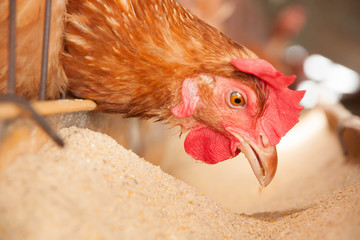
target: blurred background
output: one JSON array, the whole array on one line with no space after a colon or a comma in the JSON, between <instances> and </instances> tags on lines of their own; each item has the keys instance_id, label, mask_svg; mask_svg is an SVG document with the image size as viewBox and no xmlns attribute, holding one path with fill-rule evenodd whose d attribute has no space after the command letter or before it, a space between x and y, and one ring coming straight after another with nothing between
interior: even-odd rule
<instances>
[{"instance_id":1,"label":"blurred background","mask_svg":"<svg viewBox=\"0 0 360 240\"><path fill-rule=\"evenodd\" d=\"M308 93L302 103L306 108L311 108L321 104L332 104L340 101L355 114L360 115L360 96L359 92L360 82L359 78L360 66L360 17L359 13L360 7L360 2L355 0L334 1L320 0L315 1L309 0L181 0L182 4L201 18L220 29L228 36L251 49L262 58L267 59L280 70L290 74L296 74L298 77L296 82L292 87L296 89L307 89Z\"/></svg>"}]
</instances>

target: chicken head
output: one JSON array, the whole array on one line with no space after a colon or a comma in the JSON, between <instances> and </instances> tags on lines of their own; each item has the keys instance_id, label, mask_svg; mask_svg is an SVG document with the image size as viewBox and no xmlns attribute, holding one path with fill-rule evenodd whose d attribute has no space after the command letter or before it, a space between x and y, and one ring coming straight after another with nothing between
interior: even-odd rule
<instances>
[{"instance_id":1,"label":"chicken head","mask_svg":"<svg viewBox=\"0 0 360 240\"><path fill-rule=\"evenodd\" d=\"M215 75L201 74L196 78L187 79L183 82L181 103L173 108L172 112L176 117L185 119L183 127L192 129L187 136L184 144L186 152L194 158L210 164L214 164L231 158L243 152L248 160L261 186L266 187L273 179L277 166L277 156L276 145L282 136L297 123L301 108L298 104L304 93L289 90L287 86L293 82L296 76L284 76L264 60L256 59L236 59L231 62L239 70L250 75L245 74L240 80Z\"/></svg>"}]
</instances>

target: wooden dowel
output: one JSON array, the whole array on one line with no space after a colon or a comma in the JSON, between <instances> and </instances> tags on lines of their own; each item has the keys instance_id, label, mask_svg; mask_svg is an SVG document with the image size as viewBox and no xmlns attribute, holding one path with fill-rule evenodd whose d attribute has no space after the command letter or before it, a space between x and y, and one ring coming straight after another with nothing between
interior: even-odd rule
<instances>
[{"instance_id":1,"label":"wooden dowel","mask_svg":"<svg viewBox=\"0 0 360 240\"><path fill-rule=\"evenodd\" d=\"M38 114L43 115L52 115L57 114L74 112L81 111L90 111L96 109L96 103L91 100L57 100L53 101L41 101L33 102L30 104ZM0 103L0 119L10 119L18 117L23 111L20 107L15 104L11 103Z\"/></svg>"}]
</instances>

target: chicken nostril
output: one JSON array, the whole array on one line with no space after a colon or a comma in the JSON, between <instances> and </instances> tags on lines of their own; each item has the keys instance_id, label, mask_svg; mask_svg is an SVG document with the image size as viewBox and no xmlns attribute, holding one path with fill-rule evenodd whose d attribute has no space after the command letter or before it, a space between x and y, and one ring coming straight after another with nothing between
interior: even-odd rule
<instances>
[{"instance_id":1,"label":"chicken nostril","mask_svg":"<svg viewBox=\"0 0 360 240\"><path fill-rule=\"evenodd\" d=\"M269 140L265 134L260 134L260 142L264 148L266 148L270 145Z\"/></svg>"}]
</instances>

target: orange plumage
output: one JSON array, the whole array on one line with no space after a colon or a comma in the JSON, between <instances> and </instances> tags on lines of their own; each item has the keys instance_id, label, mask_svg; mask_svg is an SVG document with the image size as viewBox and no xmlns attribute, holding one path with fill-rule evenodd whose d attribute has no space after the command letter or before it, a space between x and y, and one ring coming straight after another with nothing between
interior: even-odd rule
<instances>
[{"instance_id":1,"label":"orange plumage","mask_svg":"<svg viewBox=\"0 0 360 240\"><path fill-rule=\"evenodd\" d=\"M39 1L17 0L16 19L16 93L28 99L35 99L39 98L41 60L42 48L42 34L44 26L44 19L45 1ZM64 17L66 10L66 0L52 0L52 7L51 25L48 72L47 91L46 98L51 99L59 97L61 92L66 89L67 79L60 61L60 56L63 45ZM5 93L7 88L8 64L8 43L9 1L1 0L0 5L0 93Z\"/></svg>"},{"instance_id":2,"label":"orange plumage","mask_svg":"<svg viewBox=\"0 0 360 240\"><path fill-rule=\"evenodd\" d=\"M191 14L175 1L169 0L97 1L69 1L65 44L66 52L63 58L63 62L69 81L69 89L76 97L93 99L98 103L100 110L123 113L128 116L153 117L164 119L171 117L170 109L180 102L180 92L182 83L185 78L201 73L219 74L228 77L240 74L229 64L230 60L239 57L256 57L252 52L230 40L215 29Z\"/></svg>"}]
</instances>

